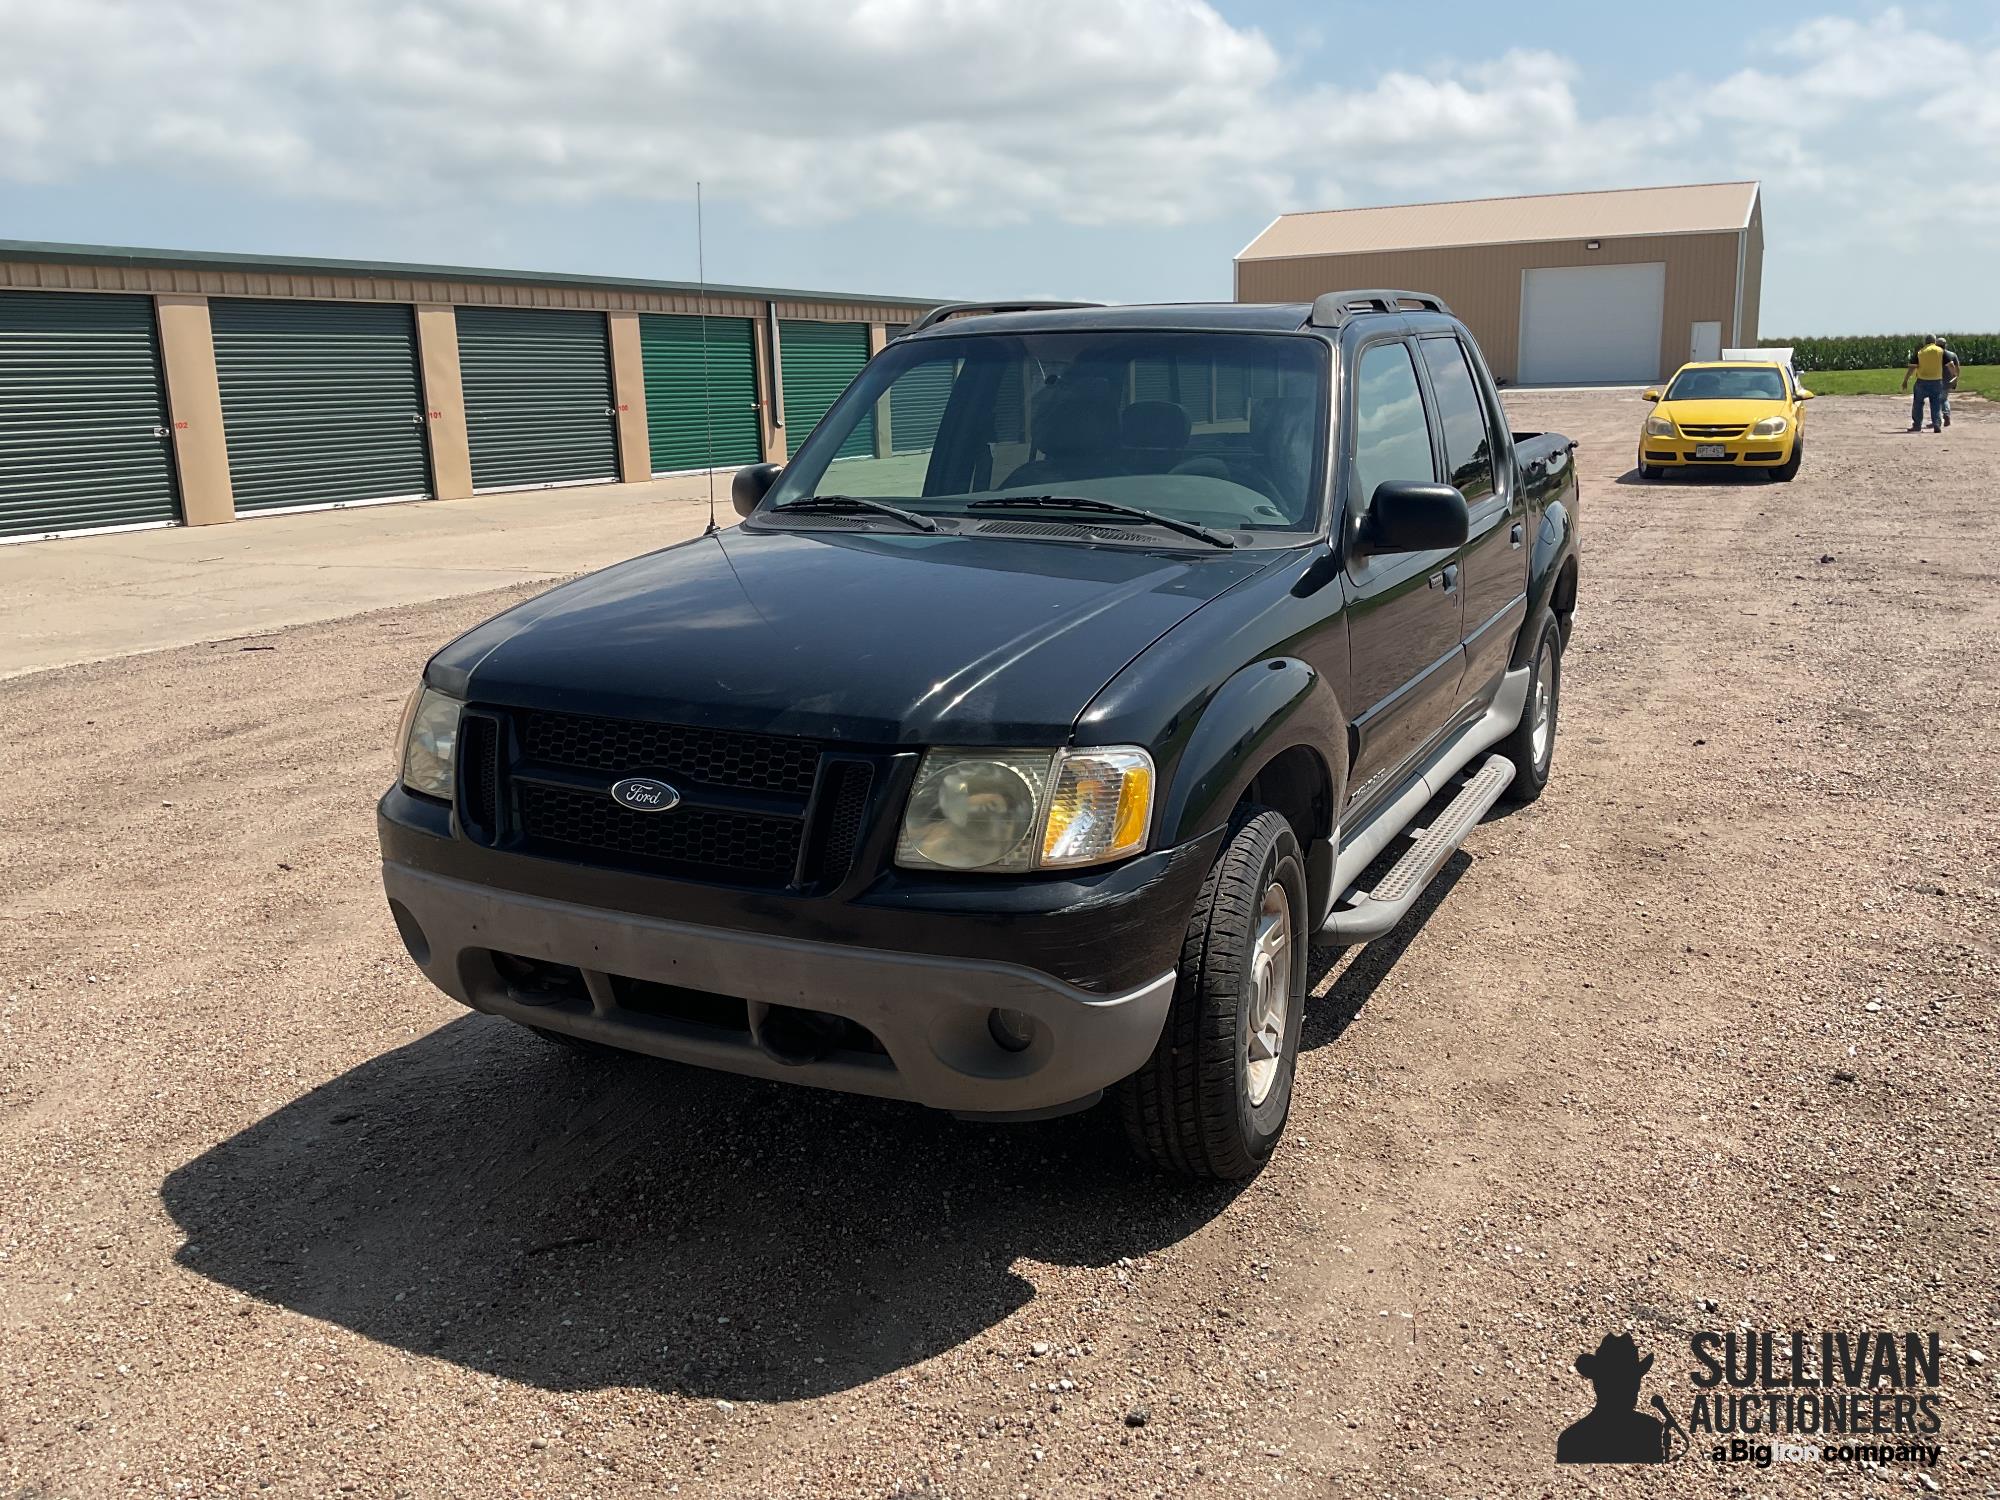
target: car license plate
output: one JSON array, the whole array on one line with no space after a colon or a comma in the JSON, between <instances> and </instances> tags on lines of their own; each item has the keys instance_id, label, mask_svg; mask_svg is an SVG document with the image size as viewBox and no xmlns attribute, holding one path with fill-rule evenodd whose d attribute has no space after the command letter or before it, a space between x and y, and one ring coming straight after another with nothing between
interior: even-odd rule
<instances>
[{"instance_id":1,"label":"car license plate","mask_svg":"<svg viewBox=\"0 0 2000 1500\"><path fill-rule=\"evenodd\" d=\"M1696 459L1722 459L1727 457L1727 450L1722 444L1698 444L1694 450Z\"/></svg>"}]
</instances>

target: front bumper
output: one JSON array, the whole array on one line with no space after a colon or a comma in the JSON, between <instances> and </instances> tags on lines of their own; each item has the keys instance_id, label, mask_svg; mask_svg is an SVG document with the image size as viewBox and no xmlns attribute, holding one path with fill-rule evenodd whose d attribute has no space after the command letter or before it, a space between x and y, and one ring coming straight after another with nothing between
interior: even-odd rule
<instances>
[{"instance_id":1,"label":"front bumper","mask_svg":"<svg viewBox=\"0 0 2000 1500\"><path fill-rule=\"evenodd\" d=\"M1020 963L890 951L688 923L664 917L597 908L462 880L385 858L383 879L393 915L413 959L440 989L476 1010L613 1046L731 1072L911 1101L966 1114L1035 1115L1081 1106L1144 1064L1162 1029L1176 981L1171 968L1118 992L1097 994ZM1002 1046L988 1026L994 1009L1023 1012L1033 1020L1031 1042L1018 1052Z\"/></svg>"},{"instance_id":2,"label":"front bumper","mask_svg":"<svg viewBox=\"0 0 2000 1500\"><path fill-rule=\"evenodd\" d=\"M1678 468L1777 467L1788 461L1799 430L1795 425L1782 434L1771 437L1744 436L1725 439L1679 435L1668 437L1642 436L1639 449L1639 462L1657 468ZM1720 450L1701 457L1703 450Z\"/></svg>"}]
</instances>

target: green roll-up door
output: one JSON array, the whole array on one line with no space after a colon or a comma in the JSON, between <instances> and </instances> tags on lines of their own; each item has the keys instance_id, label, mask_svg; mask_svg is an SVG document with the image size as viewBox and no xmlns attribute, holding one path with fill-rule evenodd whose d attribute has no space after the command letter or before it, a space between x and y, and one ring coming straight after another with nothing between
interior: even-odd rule
<instances>
[{"instance_id":1,"label":"green roll-up door","mask_svg":"<svg viewBox=\"0 0 2000 1500\"><path fill-rule=\"evenodd\" d=\"M948 357L923 362L910 368L897 378L891 387L889 431L892 452L899 453L928 451L934 444L957 371L957 361Z\"/></svg>"},{"instance_id":2,"label":"green roll-up door","mask_svg":"<svg viewBox=\"0 0 2000 1500\"><path fill-rule=\"evenodd\" d=\"M40 292L0 292L0 537L22 537L107 527L177 521L171 434L151 298L141 296Z\"/></svg>"},{"instance_id":3,"label":"green roll-up door","mask_svg":"<svg viewBox=\"0 0 2000 1500\"><path fill-rule=\"evenodd\" d=\"M640 327L651 466L654 473L755 463L762 456L758 419L753 326L750 319L707 317L704 358L703 318L689 316L641 314ZM704 388L708 391L707 412L702 401Z\"/></svg>"},{"instance_id":4,"label":"green roll-up door","mask_svg":"<svg viewBox=\"0 0 2000 1500\"><path fill-rule=\"evenodd\" d=\"M868 330L865 324L785 320L780 322L780 343L787 449L794 454L865 364L868 357ZM874 455L874 421L872 412L856 425L835 456L842 458Z\"/></svg>"},{"instance_id":5,"label":"green roll-up door","mask_svg":"<svg viewBox=\"0 0 2000 1500\"><path fill-rule=\"evenodd\" d=\"M604 314L586 311L460 307L456 314L461 373L475 490L610 481L618 474L608 330Z\"/></svg>"},{"instance_id":6,"label":"green roll-up door","mask_svg":"<svg viewBox=\"0 0 2000 1500\"><path fill-rule=\"evenodd\" d=\"M429 497L431 490L424 405L413 315L405 304L212 299L209 306L234 498L238 512Z\"/></svg>"}]
</instances>

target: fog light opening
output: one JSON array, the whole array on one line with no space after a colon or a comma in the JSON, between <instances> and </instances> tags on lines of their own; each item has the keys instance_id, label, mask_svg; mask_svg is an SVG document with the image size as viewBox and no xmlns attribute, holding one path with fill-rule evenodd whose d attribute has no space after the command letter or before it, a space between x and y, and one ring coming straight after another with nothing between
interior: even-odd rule
<instances>
[{"instance_id":1,"label":"fog light opening","mask_svg":"<svg viewBox=\"0 0 2000 1500\"><path fill-rule=\"evenodd\" d=\"M420 967L428 965L431 958L431 952L427 937L416 918L402 902L391 898L389 904L394 922L412 960Z\"/></svg>"},{"instance_id":2,"label":"fog light opening","mask_svg":"<svg viewBox=\"0 0 2000 1500\"><path fill-rule=\"evenodd\" d=\"M795 1066L818 1062L840 1047L846 1038L851 1024L845 1018L824 1012L773 1004L765 1010L760 1021L753 1024L753 1037L766 1053L780 1063Z\"/></svg>"},{"instance_id":3,"label":"fog light opening","mask_svg":"<svg viewBox=\"0 0 2000 1500\"><path fill-rule=\"evenodd\" d=\"M1002 1008L990 1010L987 1020L988 1030L996 1045L1011 1053L1026 1051L1033 1043L1036 1024L1033 1017L1022 1011Z\"/></svg>"}]
</instances>

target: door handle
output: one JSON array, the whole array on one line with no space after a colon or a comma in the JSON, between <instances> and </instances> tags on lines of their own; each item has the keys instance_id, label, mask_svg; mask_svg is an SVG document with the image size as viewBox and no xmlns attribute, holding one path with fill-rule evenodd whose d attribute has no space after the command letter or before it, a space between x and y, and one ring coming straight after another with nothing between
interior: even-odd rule
<instances>
[{"instance_id":1,"label":"door handle","mask_svg":"<svg viewBox=\"0 0 2000 1500\"><path fill-rule=\"evenodd\" d=\"M1511 548L1518 549L1524 544L1524 525L1518 522L1512 525L1509 535L1509 543Z\"/></svg>"},{"instance_id":2,"label":"door handle","mask_svg":"<svg viewBox=\"0 0 2000 1500\"><path fill-rule=\"evenodd\" d=\"M1433 590L1441 588L1448 593L1457 590L1459 575L1459 566L1452 563L1438 573L1428 576L1427 586Z\"/></svg>"}]
</instances>

